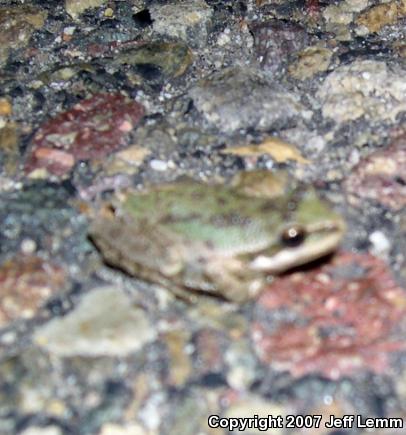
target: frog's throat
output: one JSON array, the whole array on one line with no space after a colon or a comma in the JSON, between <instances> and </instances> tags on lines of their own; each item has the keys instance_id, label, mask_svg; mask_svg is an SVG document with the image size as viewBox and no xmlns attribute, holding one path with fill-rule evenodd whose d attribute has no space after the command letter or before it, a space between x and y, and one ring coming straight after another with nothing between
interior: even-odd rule
<instances>
[{"instance_id":1,"label":"frog's throat","mask_svg":"<svg viewBox=\"0 0 406 435\"><path fill-rule=\"evenodd\" d=\"M344 222L335 222L324 225L324 230L328 229L328 233L321 238L309 243L304 243L297 247L291 248L287 248L271 256L261 255L256 258L250 264L250 269L273 274L281 273L287 270L316 260L334 251L340 243L345 230L345 226ZM313 228L314 232L323 232L323 228Z\"/></svg>"}]
</instances>

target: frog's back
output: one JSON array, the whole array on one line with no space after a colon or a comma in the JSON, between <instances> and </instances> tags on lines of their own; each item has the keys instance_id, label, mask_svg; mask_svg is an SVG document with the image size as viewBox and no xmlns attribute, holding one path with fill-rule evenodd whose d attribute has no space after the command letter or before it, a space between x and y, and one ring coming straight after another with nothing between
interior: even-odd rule
<instances>
[{"instance_id":1,"label":"frog's back","mask_svg":"<svg viewBox=\"0 0 406 435\"><path fill-rule=\"evenodd\" d=\"M205 185L192 181L180 182L154 189L139 195L130 195L126 201L125 208L135 220L144 221L150 225L157 226L177 234L191 242L200 242L211 245L217 249L234 252L241 250L245 252L257 250L261 245L268 246L271 238L276 237L276 230L282 220L281 213L281 206L277 201L261 198L249 198L229 186Z\"/></svg>"}]
</instances>

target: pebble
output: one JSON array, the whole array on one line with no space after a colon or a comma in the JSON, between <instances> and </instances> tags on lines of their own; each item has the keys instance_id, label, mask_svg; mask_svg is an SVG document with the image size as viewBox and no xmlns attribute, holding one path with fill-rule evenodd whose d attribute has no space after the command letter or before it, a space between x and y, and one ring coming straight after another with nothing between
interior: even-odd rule
<instances>
[{"instance_id":1,"label":"pebble","mask_svg":"<svg viewBox=\"0 0 406 435\"><path fill-rule=\"evenodd\" d=\"M181 39L193 48L202 47L206 44L212 15L212 10L204 0L185 0L183 1L173 1L166 4L160 4L152 5L149 10L153 21L153 30L157 33L163 35Z\"/></svg>"},{"instance_id":2,"label":"pebble","mask_svg":"<svg viewBox=\"0 0 406 435\"><path fill-rule=\"evenodd\" d=\"M150 166L153 170L158 171L166 171L168 168L168 164L166 161L154 159L150 161Z\"/></svg>"},{"instance_id":3,"label":"pebble","mask_svg":"<svg viewBox=\"0 0 406 435\"><path fill-rule=\"evenodd\" d=\"M105 4L108 0L65 0L65 8L67 13L74 18L76 18L86 10L92 8L100 7Z\"/></svg>"},{"instance_id":4,"label":"pebble","mask_svg":"<svg viewBox=\"0 0 406 435\"><path fill-rule=\"evenodd\" d=\"M285 408L272 401L264 399L262 397L251 394L242 394L234 401L233 401L225 412L224 417L229 419L234 418L251 418L255 415L268 421L268 417L269 415L285 417L287 412ZM272 434L281 435L285 434L285 428L281 427L282 428L272 428ZM265 433L259 428L251 428L248 433L258 435Z\"/></svg>"},{"instance_id":5,"label":"pebble","mask_svg":"<svg viewBox=\"0 0 406 435\"><path fill-rule=\"evenodd\" d=\"M243 342L236 342L226 351L225 358L225 362L228 364L227 377L228 384L233 388L239 391L247 391L254 381L257 374L255 358L250 348Z\"/></svg>"},{"instance_id":6,"label":"pebble","mask_svg":"<svg viewBox=\"0 0 406 435\"><path fill-rule=\"evenodd\" d=\"M143 162L147 156L151 154L151 151L146 148L141 147L136 145L132 145L114 154L111 159L108 160L104 166L105 170L108 175L119 174L133 174L137 172L139 167Z\"/></svg>"},{"instance_id":7,"label":"pebble","mask_svg":"<svg viewBox=\"0 0 406 435\"><path fill-rule=\"evenodd\" d=\"M169 384L179 388L186 384L188 380L193 373L192 364L190 356L190 352L188 346L188 342L190 339L190 334L185 331L179 331L173 330L162 335L162 340L166 345L170 361L169 366L168 380Z\"/></svg>"},{"instance_id":8,"label":"pebble","mask_svg":"<svg viewBox=\"0 0 406 435\"><path fill-rule=\"evenodd\" d=\"M378 231L375 231L369 235L369 241L371 242L372 246L371 253L379 257L383 258L387 258L388 255L391 247L391 244L389 240L385 234L381 231L377 230Z\"/></svg>"},{"instance_id":9,"label":"pebble","mask_svg":"<svg viewBox=\"0 0 406 435\"><path fill-rule=\"evenodd\" d=\"M144 402L143 406L139 414L140 419L146 428L150 431L155 431L160 427L163 416L161 411L167 402L165 393L162 390L161 392L157 392L151 395L148 400Z\"/></svg>"},{"instance_id":10,"label":"pebble","mask_svg":"<svg viewBox=\"0 0 406 435\"><path fill-rule=\"evenodd\" d=\"M302 49L308 44L308 36L306 30L301 25L283 20L277 20L273 19L262 22L254 22L251 26L251 30L254 36L254 48L256 56L260 64L262 69L273 76L278 72L283 69L289 56Z\"/></svg>"},{"instance_id":11,"label":"pebble","mask_svg":"<svg viewBox=\"0 0 406 435\"><path fill-rule=\"evenodd\" d=\"M0 28L4 30L0 34L0 65L5 63L11 50L22 48L27 46L34 31L43 27L48 14L45 9L40 9L32 5L27 5L21 4L17 7L8 7L4 6L0 7Z\"/></svg>"},{"instance_id":12,"label":"pebble","mask_svg":"<svg viewBox=\"0 0 406 435\"><path fill-rule=\"evenodd\" d=\"M360 205L360 200L367 199L384 205L395 211L400 210L406 205L406 188L404 180L404 175L406 172L406 134L404 134L394 139L392 143L384 149L379 149L368 156L362 159L358 163L345 180L344 187L349 197L350 202L356 205Z\"/></svg>"},{"instance_id":13,"label":"pebble","mask_svg":"<svg viewBox=\"0 0 406 435\"><path fill-rule=\"evenodd\" d=\"M209 414L205 398L201 391L195 391L192 389L191 391L176 398L174 398L175 405L171 410L170 414L163 424L161 430L164 430L166 434L189 435L203 433L201 432L207 428L207 417Z\"/></svg>"},{"instance_id":14,"label":"pebble","mask_svg":"<svg viewBox=\"0 0 406 435\"><path fill-rule=\"evenodd\" d=\"M189 47L182 42L147 42L138 44L136 47L125 49L114 56L113 62L119 64L130 65L134 67L140 78L148 83L166 85L169 80L181 76L186 72L193 62L193 54Z\"/></svg>"},{"instance_id":15,"label":"pebble","mask_svg":"<svg viewBox=\"0 0 406 435\"><path fill-rule=\"evenodd\" d=\"M311 78L317 74L322 73L328 70L332 61L333 55L333 50L322 47L313 46L305 49L297 54L297 60L291 63L288 68L289 74L294 78L300 80L305 80Z\"/></svg>"},{"instance_id":16,"label":"pebble","mask_svg":"<svg viewBox=\"0 0 406 435\"><path fill-rule=\"evenodd\" d=\"M106 8L106 10L104 12L104 16L108 18L112 18L114 15L114 10L111 8Z\"/></svg>"},{"instance_id":17,"label":"pebble","mask_svg":"<svg viewBox=\"0 0 406 435\"><path fill-rule=\"evenodd\" d=\"M126 98L120 94L97 94L76 104L72 109L61 113L41 125L34 136L32 145L28 153L25 166L25 170L27 175L39 169L43 169L48 173L60 177L67 176L77 161L104 157L125 144L126 134L134 128L140 121L144 114L144 109L142 105ZM105 114L102 118L99 113Z\"/></svg>"},{"instance_id":18,"label":"pebble","mask_svg":"<svg viewBox=\"0 0 406 435\"><path fill-rule=\"evenodd\" d=\"M21 255L9 259L0 266L0 328L6 326L12 321L19 319L24 319L31 318L36 315L41 306L54 294L61 289L65 281L65 274L63 270L55 265L47 262L36 256L19 254ZM26 242L32 247L32 243L27 240Z\"/></svg>"},{"instance_id":19,"label":"pebble","mask_svg":"<svg viewBox=\"0 0 406 435\"><path fill-rule=\"evenodd\" d=\"M322 106L323 116L331 119L338 123L342 123L364 117L371 122L376 122L380 120L388 120L394 122L399 113L406 110L406 82L402 79L406 74L406 70L399 67L390 68L385 62L372 60L356 60L347 65L340 66L327 76L316 94Z\"/></svg>"},{"instance_id":20,"label":"pebble","mask_svg":"<svg viewBox=\"0 0 406 435\"><path fill-rule=\"evenodd\" d=\"M302 108L296 95L252 70L244 68L238 67L234 68L228 68L201 80L196 86L192 87L189 93L198 111L202 113L207 121L226 133L231 133L250 128L265 131L284 127L293 123L298 118Z\"/></svg>"},{"instance_id":21,"label":"pebble","mask_svg":"<svg viewBox=\"0 0 406 435\"><path fill-rule=\"evenodd\" d=\"M325 27L328 32L333 33L338 40L343 41L347 41L351 39L351 29L349 25L353 22L354 18L354 12L348 9L348 6L346 2L342 2L337 5L335 3L326 7L323 12L323 17L326 23Z\"/></svg>"},{"instance_id":22,"label":"pebble","mask_svg":"<svg viewBox=\"0 0 406 435\"><path fill-rule=\"evenodd\" d=\"M134 423L130 423L125 425L121 425L112 423L107 423L103 425L98 435L152 435L151 432L147 431L138 424Z\"/></svg>"},{"instance_id":23,"label":"pebble","mask_svg":"<svg viewBox=\"0 0 406 435\"><path fill-rule=\"evenodd\" d=\"M36 251L37 247L37 246L36 242L32 239L24 239L21 243L21 252L26 255L32 254Z\"/></svg>"},{"instance_id":24,"label":"pebble","mask_svg":"<svg viewBox=\"0 0 406 435\"><path fill-rule=\"evenodd\" d=\"M3 161L4 169L7 175L14 176L18 172L20 156L19 147L19 142L20 134L19 129L17 124L13 122L8 122L4 119L0 118L0 152L2 152Z\"/></svg>"},{"instance_id":25,"label":"pebble","mask_svg":"<svg viewBox=\"0 0 406 435\"><path fill-rule=\"evenodd\" d=\"M30 427L20 432L20 435L62 435L62 432L60 428L56 426L50 426L46 427Z\"/></svg>"},{"instance_id":26,"label":"pebble","mask_svg":"<svg viewBox=\"0 0 406 435\"><path fill-rule=\"evenodd\" d=\"M356 34L364 36L370 33L375 33L380 31L385 26L397 23L400 20L406 16L406 0L400 0L398 1L391 1L383 3L379 3L364 11L357 17L356 24L360 27L356 29Z\"/></svg>"},{"instance_id":27,"label":"pebble","mask_svg":"<svg viewBox=\"0 0 406 435\"><path fill-rule=\"evenodd\" d=\"M76 30L76 26L68 26L63 29L63 33L67 35L72 36Z\"/></svg>"},{"instance_id":28,"label":"pebble","mask_svg":"<svg viewBox=\"0 0 406 435\"><path fill-rule=\"evenodd\" d=\"M10 102L5 98L0 98L0 116L4 117L12 114L12 106Z\"/></svg>"},{"instance_id":29,"label":"pebble","mask_svg":"<svg viewBox=\"0 0 406 435\"><path fill-rule=\"evenodd\" d=\"M225 29L219 36L217 40L217 44L222 47L225 46L230 43L231 39L230 38L230 29Z\"/></svg>"},{"instance_id":30,"label":"pebble","mask_svg":"<svg viewBox=\"0 0 406 435\"><path fill-rule=\"evenodd\" d=\"M53 319L38 329L35 334L35 341L51 353L61 357L69 357L80 355L92 357L103 356L124 356L139 350L147 343L155 339L156 332L143 310L132 301L123 290L113 287L97 288L84 295L76 308L64 317Z\"/></svg>"}]
</instances>

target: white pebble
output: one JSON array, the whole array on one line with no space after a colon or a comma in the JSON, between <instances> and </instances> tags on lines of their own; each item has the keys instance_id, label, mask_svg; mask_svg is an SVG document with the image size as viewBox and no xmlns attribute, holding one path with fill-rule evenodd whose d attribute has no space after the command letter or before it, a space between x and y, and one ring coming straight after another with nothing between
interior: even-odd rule
<instances>
[{"instance_id":1,"label":"white pebble","mask_svg":"<svg viewBox=\"0 0 406 435\"><path fill-rule=\"evenodd\" d=\"M319 153L325 148L326 142L324 138L320 136L315 136L311 138L310 138L308 142L309 147L316 153L318 154Z\"/></svg>"},{"instance_id":2,"label":"white pebble","mask_svg":"<svg viewBox=\"0 0 406 435\"><path fill-rule=\"evenodd\" d=\"M224 46L230 43L231 38L230 40L229 32L224 31L224 32L220 34L217 40L217 44L220 46Z\"/></svg>"},{"instance_id":3,"label":"white pebble","mask_svg":"<svg viewBox=\"0 0 406 435\"><path fill-rule=\"evenodd\" d=\"M388 239L385 234L381 231L374 231L374 232L370 234L369 239L372 245L371 251L374 255L386 257L390 249L391 245L390 241Z\"/></svg>"},{"instance_id":4,"label":"white pebble","mask_svg":"<svg viewBox=\"0 0 406 435\"><path fill-rule=\"evenodd\" d=\"M355 149L351 151L349 158L349 162L353 165L357 165L359 163L360 159L360 154L358 150L356 149Z\"/></svg>"},{"instance_id":5,"label":"white pebble","mask_svg":"<svg viewBox=\"0 0 406 435\"><path fill-rule=\"evenodd\" d=\"M68 26L63 29L63 33L66 35L73 35L74 31L75 33L76 27L74 26Z\"/></svg>"},{"instance_id":6,"label":"white pebble","mask_svg":"<svg viewBox=\"0 0 406 435\"><path fill-rule=\"evenodd\" d=\"M27 255L35 252L37 248L36 242L34 240L30 239L24 239L21 243L21 249L22 253Z\"/></svg>"},{"instance_id":7,"label":"white pebble","mask_svg":"<svg viewBox=\"0 0 406 435\"><path fill-rule=\"evenodd\" d=\"M166 171L168 168L168 164L166 161L154 159L150 161L150 166L153 170L160 171Z\"/></svg>"}]
</instances>

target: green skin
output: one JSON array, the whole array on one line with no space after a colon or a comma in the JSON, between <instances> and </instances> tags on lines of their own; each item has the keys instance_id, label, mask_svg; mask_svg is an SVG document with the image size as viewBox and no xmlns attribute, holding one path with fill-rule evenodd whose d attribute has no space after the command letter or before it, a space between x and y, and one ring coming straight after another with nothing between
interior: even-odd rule
<instances>
[{"instance_id":1,"label":"green skin","mask_svg":"<svg viewBox=\"0 0 406 435\"><path fill-rule=\"evenodd\" d=\"M255 297L263 288L267 276L279 273L322 257L336 249L344 233L344 222L326 203L320 200L312 189L296 190L277 198L249 197L236 187L203 184L190 180L164 185L141 193L130 192L116 210L114 218L99 218L91 225L90 236L101 252L106 262L122 269L129 274L171 289L176 295L193 301L199 292L213 294L240 303ZM292 246L283 236L291 226L302 229L307 235Z\"/></svg>"}]
</instances>

